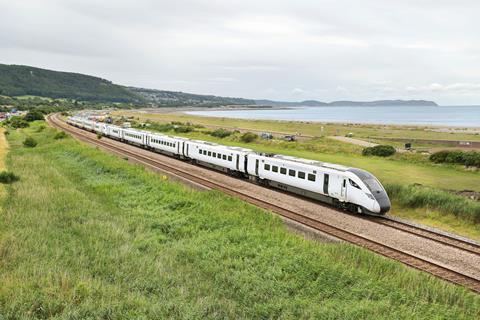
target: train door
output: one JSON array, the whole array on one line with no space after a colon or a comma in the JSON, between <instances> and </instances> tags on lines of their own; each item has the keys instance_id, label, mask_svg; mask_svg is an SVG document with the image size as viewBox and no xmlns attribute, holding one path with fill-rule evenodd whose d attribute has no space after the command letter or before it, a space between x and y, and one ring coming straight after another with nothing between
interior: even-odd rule
<instances>
[{"instance_id":1,"label":"train door","mask_svg":"<svg viewBox=\"0 0 480 320\"><path fill-rule=\"evenodd\" d=\"M244 162L244 169L245 173L249 174L248 173L248 156L247 154L243 157L245 157Z\"/></svg>"},{"instance_id":2,"label":"train door","mask_svg":"<svg viewBox=\"0 0 480 320\"><path fill-rule=\"evenodd\" d=\"M185 156L188 157L189 155L189 144L185 142L183 142L184 146L186 143L186 151Z\"/></svg>"},{"instance_id":3,"label":"train door","mask_svg":"<svg viewBox=\"0 0 480 320\"><path fill-rule=\"evenodd\" d=\"M343 179L341 187L341 198L344 199L346 198L346 185L347 181L346 178L343 178Z\"/></svg>"},{"instance_id":4,"label":"train door","mask_svg":"<svg viewBox=\"0 0 480 320\"><path fill-rule=\"evenodd\" d=\"M239 154L236 154L236 170L239 171Z\"/></svg>"},{"instance_id":5,"label":"train door","mask_svg":"<svg viewBox=\"0 0 480 320\"><path fill-rule=\"evenodd\" d=\"M328 195L329 179L329 174L324 174L324 178L323 191L324 194Z\"/></svg>"},{"instance_id":6,"label":"train door","mask_svg":"<svg viewBox=\"0 0 480 320\"><path fill-rule=\"evenodd\" d=\"M259 176L259 159L256 159L255 168L255 175L258 176Z\"/></svg>"}]
</instances>

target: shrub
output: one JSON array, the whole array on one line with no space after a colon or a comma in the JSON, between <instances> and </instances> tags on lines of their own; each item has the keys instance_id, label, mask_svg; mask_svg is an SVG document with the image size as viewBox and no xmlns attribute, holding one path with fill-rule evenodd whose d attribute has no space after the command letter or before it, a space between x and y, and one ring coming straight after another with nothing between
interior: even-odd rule
<instances>
[{"instance_id":1,"label":"shrub","mask_svg":"<svg viewBox=\"0 0 480 320\"><path fill-rule=\"evenodd\" d=\"M44 116L40 111L36 110L31 110L24 116L24 120L31 122L37 120L44 120Z\"/></svg>"},{"instance_id":2,"label":"shrub","mask_svg":"<svg viewBox=\"0 0 480 320\"><path fill-rule=\"evenodd\" d=\"M40 127L39 125L35 131L37 132L41 132L47 127L44 125L40 125Z\"/></svg>"},{"instance_id":3,"label":"shrub","mask_svg":"<svg viewBox=\"0 0 480 320\"><path fill-rule=\"evenodd\" d=\"M258 138L258 135L254 133L250 132L247 132L243 134L242 135L240 138L241 141L247 143L248 143L252 142Z\"/></svg>"},{"instance_id":4,"label":"shrub","mask_svg":"<svg viewBox=\"0 0 480 320\"><path fill-rule=\"evenodd\" d=\"M459 151L453 151L443 150L445 151L440 151L430 155L429 160L436 163L464 164L462 165L473 167L480 167L480 152L471 151L467 152Z\"/></svg>"},{"instance_id":5,"label":"shrub","mask_svg":"<svg viewBox=\"0 0 480 320\"><path fill-rule=\"evenodd\" d=\"M36 146L37 145L37 141L35 139L31 137L27 137L23 142L23 145L26 147L32 148Z\"/></svg>"},{"instance_id":6,"label":"shrub","mask_svg":"<svg viewBox=\"0 0 480 320\"><path fill-rule=\"evenodd\" d=\"M194 130L194 128L190 126L178 125L174 125L174 131L178 133L184 133L193 132Z\"/></svg>"},{"instance_id":7,"label":"shrub","mask_svg":"<svg viewBox=\"0 0 480 320\"><path fill-rule=\"evenodd\" d=\"M101 133L97 133L96 137L98 138L96 139L100 139L98 140L102 139L103 135Z\"/></svg>"},{"instance_id":8,"label":"shrub","mask_svg":"<svg viewBox=\"0 0 480 320\"><path fill-rule=\"evenodd\" d=\"M24 128L29 127L29 123L22 118L20 117L14 116L9 119L7 123L9 126L16 129L17 128Z\"/></svg>"},{"instance_id":9,"label":"shrub","mask_svg":"<svg viewBox=\"0 0 480 320\"><path fill-rule=\"evenodd\" d=\"M6 171L2 171L1 173L0 171L0 183L7 184L9 184L19 180L20 178L16 175L14 173Z\"/></svg>"},{"instance_id":10,"label":"shrub","mask_svg":"<svg viewBox=\"0 0 480 320\"><path fill-rule=\"evenodd\" d=\"M59 131L61 132L57 132L54 137L55 140L63 139L67 137L67 134L63 131Z\"/></svg>"},{"instance_id":11,"label":"shrub","mask_svg":"<svg viewBox=\"0 0 480 320\"><path fill-rule=\"evenodd\" d=\"M387 157L393 155L396 151L394 147L389 145L379 145L372 147L368 147L364 149L363 148L362 155L367 156L373 155L376 156Z\"/></svg>"},{"instance_id":12,"label":"shrub","mask_svg":"<svg viewBox=\"0 0 480 320\"><path fill-rule=\"evenodd\" d=\"M222 128L218 129L217 129L210 133L210 135L216 137L220 138L224 138L229 136L233 134L233 132L231 131L226 130Z\"/></svg>"}]
</instances>

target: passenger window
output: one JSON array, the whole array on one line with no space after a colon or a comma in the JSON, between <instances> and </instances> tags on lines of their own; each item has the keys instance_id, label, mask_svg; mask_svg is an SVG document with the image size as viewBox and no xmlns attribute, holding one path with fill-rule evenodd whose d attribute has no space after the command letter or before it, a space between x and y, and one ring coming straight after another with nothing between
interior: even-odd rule
<instances>
[{"instance_id":1,"label":"passenger window","mask_svg":"<svg viewBox=\"0 0 480 320\"><path fill-rule=\"evenodd\" d=\"M313 174L308 174L308 180L311 181L315 182L316 178L317 177Z\"/></svg>"},{"instance_id":2,"label":"passenger window","mask_svg":"<svg viewBox=\"0 0 480 320\"><path fill-rule=\"evenodd\" d=\"M295 170L290 169L289 172L289 176L295 177L295 172L296 174Z\"/></svg>"},{"instance_id":3,"label":"passenger window","mask_svg":"<svg viewBox=\"0 0 480 320\"><path fill-rule=\"evenodd\" d=\"M270 171L270 165L269 164L265 164L264 167L265 170Z\"/></svg>"},{"instance_id":4,"label":"passenger window","mask_svg":"<svg viewBox=\"0 0 480 320\"><path fill-rule=\"evenodd\" d=\"M208 151L208 156L211 156L212 152L211 154L211 151Z\"/></svg>"},{"instance_id":5,"label":"passenger window","mask_svg":"<svg viewBox=\"0 0 480 320\"><path fill-rule=\"evenodd\" d=\"M305 172L303 172L299 171L298 174L298 178L303 179L305 179Z\"/></svg>"},{"instance_id":6,"label":"passenger window","mask_svg":"<svg viewBox=\"0 0 480 320\"><path fill-rule=\"evenodd\" d=\"M280 169L280 173L282 174L286 174L287 170L287 169L283 167L281 168Z\"/></svg>"},{"instance_id":7,"label":"passenger window","mask_svg":"<svg viewBox=\"0 0 480 320\"><path fill-rule=\"evenodd\" d=\"M221 154L217 154L217 158L221 159Z\"/></svg>"},{"instance_id":8,"label":"passenger window","mask_svg":"<svg viewBox=\"0 0 480 320\"><path fill-rule=\"evenodd\" d=\"M213 154L213 157L216 157L216 152L213 152L212 156Z\"/></svg>"},{"instance_id":9,"label":"passenger window","mask_svg":"<svg viewBox=\"0 0 480 320\"><path fill-rule=\"evenodd\" d=\"M272 172L278 172L278 166L272 166Z\"/></svg>"},{"instance_id":10,"label":"passenger window","mask_svg":"<svg viewBox=\"0 0 480 320\"><path fill-rule=\"evenodd\" d=\"M232 156L228 156L228 161L232 161Z\"/></svg>"},{"instance_id":11,"label":"passenger window","mask_svg":"<svg viewBox=\"0 0 480 320\"><path fill-rule=\"evenodd\" d=\"M227 158L227 156L226 155L222 155L223 160L226 160Z\"/></svg>"}]
</instances>

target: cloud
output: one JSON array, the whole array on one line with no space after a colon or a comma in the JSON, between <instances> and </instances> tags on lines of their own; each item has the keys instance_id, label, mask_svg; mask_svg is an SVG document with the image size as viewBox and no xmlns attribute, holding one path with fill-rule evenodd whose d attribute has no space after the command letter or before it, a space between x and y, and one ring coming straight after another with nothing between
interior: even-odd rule
<instances>
[{"instance_id":1,"label":"cloud","mask_svg":"<svg viewBox=\"0 0 480 320\"><path fill-rule=\"evenodd\" d=\"M30 64L35 66L97 75L121 84L155 88L251 98L293 100L300 97L327 101L348 99L359 100L410 98L432 99L445 104L459 103L468 104L480 103L477 72L480 68L480 43L478 39L480 2L475 0L445 1L317 0L263 0L189 0L167 1L143 0L132 1L56 0L30 0L16 1L0 0L0 63Z\"/></svg>"}]
</instances>

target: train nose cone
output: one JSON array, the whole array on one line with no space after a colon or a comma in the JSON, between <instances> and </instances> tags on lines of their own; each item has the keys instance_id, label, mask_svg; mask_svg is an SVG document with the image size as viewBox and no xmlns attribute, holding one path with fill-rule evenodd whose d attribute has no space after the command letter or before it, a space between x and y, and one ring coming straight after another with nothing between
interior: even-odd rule
<instances>
[{"instance_id":1,"label":"train nose cone","mask_svg":"<svg viewBox=\"0 0 480 320\"><path fill-rule=\"evenodd\" d=\"M377 201L380 207L380 214L384 214L390 210L391 206L391 204L389 199L386 195L385 197L380 197L382 198L377 199Z\"/></svg>"}]
</instances>

